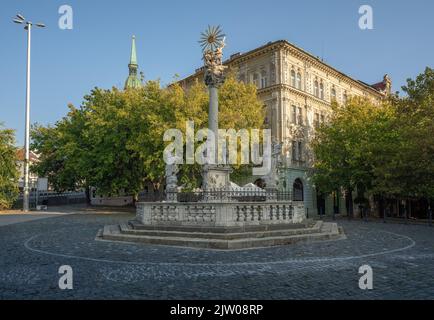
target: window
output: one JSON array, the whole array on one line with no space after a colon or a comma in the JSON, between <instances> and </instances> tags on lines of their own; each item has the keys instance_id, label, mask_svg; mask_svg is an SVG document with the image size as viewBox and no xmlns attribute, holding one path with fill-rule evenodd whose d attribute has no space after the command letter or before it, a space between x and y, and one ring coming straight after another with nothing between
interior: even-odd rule
<instances>
[{"instance_id":1,"label":"window","mask_svg":"<svg viewBox=\"0 0 434 320\"><path fill-rule=\"evenodd\" d=\"M320 85L320 93L319 95L321 99L324 99L324 85L322 82Z\"/></svg>"},{"instance_id":2,"label":"window","mask_svg":"<svg viewBox=\"0 0 434 320\"><path fill-rule=\"evenodd\" d=\"M293 201L304 201L304 190L302 181L300 179L296 179L293 184Z\"/></svg>"},{"instance_id":3,"label":"window","mask_svg":"<svg viewBox=\"0 0 434 320\"><path fill-rule=\"evenodd\" d=\"M291 72L291 85L294 87L296 87L296 77L295 72L293 69Z\"/></svg>"},{"instance_id":4,"label":"window","mask_svg":"<svg viewBox=\"0 0 434 320\"><path fill-rule=\"evenodd\" d=\"M297 110L296 106L292 106L292 121L295 125L297 122Z\"/></svg>"},{"instance_id":5,"label":"window","mask_svg":"<svg viewBox=\"0 0 434 320\"><path fill-rule=\"evenodd\" d=\"M320 124L320 115L319 113L315 113L315 117L314 124L315 128L319 128Z\"/></svg>"},{"instance_id":6,"label":"window","mask_svg":"<svg viewBox=\"0 0 434 320\"><path fill-rule=\"evenodd\" d=\"M257 73L254 73L253 78L253 84L257 87L259 87L259 78Z\"/></svg>"},{"instance_id":7,"label":"window","mask_svg":"<svg viewBox=\"0 0 434 320\"><path fill-rule=\"evenodd\" d=\"M292 141L292 160L295 162L301 162L303 159L302 154L303 156L303 145L302 141Z\"/></svg>"},{"instance_id":8,"label":"window","mask_svg":"<svg viewBox=\"0 0 434 320\"><path fill-rule=\"evenodd\" d=\"M319 96L319 92L318 81L315 80L314 83L314 95L318 97Z\"/></svg>"},{"instance_id":9,"label":"window","mask_svg":"<svg viewBox=\"0 0 434 320\"><path fill-rule=\"evenodd\" d=\"M292 141L292 160L295 161L297 160L297 143L296 141Z\"/></svg>"},{"instance_id":10,"label":"window","mask_svg":"<svg viewBox=\"0 0 434 320\"><path fill-rule=\"evenodd\" d=\"M298 123L299 125L303 125L303 118L302 109L300 106L298 109Z\"/></svg>"},{"instance_id":11,"label":"window","mask_svg":"<svg viewBox=\"0 0 434 320\"><path fill-rule=\"evenodd\" d=\"M325 118L324 114L321 114L321 123L323 124L325 122Z\"/></svg>"},{"instance_id":12,"label":"window","mask_svg":"<svg viewBox=\"0 0 434 320\"><path fill-rule=\"evenodd\" d=\"M264 70L261 74L261 88L264 88L268 86L268 82L267 75L265 71Z\"/></svg>"},{"instance_id":13,"label":"window","mask_svg":"<svg viewBox=\"0 0 434 320\"><path fill-rule=\"evenodd\" d=\"M301 74L299 73L297 73L297 89L301 90Z\"/></svg>"},{"instance_id":14,"label":"window","mask_svg":"<svg viewBox=\"0 0 434 320\"><path fill-rule=\"evenodd\" d=\"M302 141L299 141L298 144L298 160L301 161L303 160L303 156L302 158L303 152L303 145Z\"/></svg>"},{"instance_id":15,"label":"window","mask_svg":"<svg viewBox=\"0 0 434 320\"><path fill-rule=\"evenodd\" d=\"M336 90L334 86L331 90L331 100L336 100Z\"/></svg>"},{"instance_id":16,"label":"window","mask_svg":"<svg viewBox=\"0 0 434 320\"><path fill-rule=\"evenodd\" d=\"M346 91L345 91L343 95L343 103L346 104L348 100L348 97Z\"/></svg>"},{"instance_id":17,"label":"window","mask_svg":"<svg viewBox=\"0 0 434 320\"><path fill-rule=\"evenodd\" d=\"M274 63L271 63L269 68L270 72L270 84L275 84L276 81L275 80L276 76L275 67Z\"/></svg>"},{"instance_id":18,"label":"window","mask_svg":"<svg viewBox=\"0 0 434 320\"><path fill-rule=\"evenodd\" d=\"M239 77L239 81L241 82L245 82L245 75L244 74L240 74Z\"/></svg>"}]
</instances>

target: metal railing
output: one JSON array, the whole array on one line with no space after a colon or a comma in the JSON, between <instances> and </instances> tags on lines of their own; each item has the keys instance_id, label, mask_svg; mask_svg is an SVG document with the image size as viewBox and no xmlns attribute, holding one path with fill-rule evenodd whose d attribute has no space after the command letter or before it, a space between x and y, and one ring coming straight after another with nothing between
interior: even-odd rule
<instances>
[{"instance_id":1,"label":"metal railing","mask_svg":"<svg viewBox=\"0 0 434 320\"><path fill-rule=\"evenodd\" d=\"M253 189L251 190L212 190L202 191L180 192L170 192L166 191L162 192L144 193L139 194L139 202L157 202L174 200L178 202L202 202L206 201L213 202L263 202L270 200L284 202L292 202L292 194L289 192L285 192Z\"/></svg>"},{"instance_id":2,"label":"metal railing","mask_svg":"<svg viewBox=\"0 0 434 320\"><path fill-rule=\"evenodd\" d=\"M81 204L87 202L86 193L84 192L76 192L72 191L68 192L39 191L38 191L31 191L29 195L29 200L30 208L34 209L38 205L44 205L53 206L73 204ZM15 202L13 207L18 208L22 207L23 199L23 194L21 193Z\"/></svg>"}]
</instances>

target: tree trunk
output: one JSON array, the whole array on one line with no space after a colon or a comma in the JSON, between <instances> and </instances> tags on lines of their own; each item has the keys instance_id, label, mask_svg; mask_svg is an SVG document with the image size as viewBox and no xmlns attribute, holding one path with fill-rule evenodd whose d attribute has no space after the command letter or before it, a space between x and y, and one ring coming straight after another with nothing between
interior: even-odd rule
<instances>
[{"instance_id":1,"label":"tree trunk","mask_svg":"<svg viewBox=\"0 0 434 320\"><path fill-rule=\"evenodd\" d=\"M136 191L133 195L133 206L136 207L136 202L137 204L138 200L139 197L137 192Z\"/></svg>"},{"instance_id":2,"label":"tree trunk","mask_svg":"<svg viewBox=\"0 0 434 320\"><path fill-rule=\"evenodd\" d=\"M349 188L346 193L346 195L348 206L348 217L351 218L352 218L354 214L353 201L352 189L350 188Z\"/></svg>"},{"instance_id":3,"label":"tree trunk","mask_svg":"<svg viewBox=\"0 0 434 320\"><path fill-rule=\"evenodd\" d=\"M87 205L90 205L91 203L91 194L90 196L91 191L89 186L85 188L86 200Z\"/></svg>"}]
</instances>

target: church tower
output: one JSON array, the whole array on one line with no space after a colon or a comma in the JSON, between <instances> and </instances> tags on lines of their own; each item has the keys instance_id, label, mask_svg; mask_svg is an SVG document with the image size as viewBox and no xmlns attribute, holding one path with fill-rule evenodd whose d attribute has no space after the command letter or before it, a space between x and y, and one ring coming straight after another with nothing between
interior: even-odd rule
<instances>
[{"instance_id":1,"label":"church tower","mask_svg":"<svg viewBox=\"0 0 434 320\"><path fill-rule=\"evenodd\" d=\"M142 84L137 74L138 70L138 67L137 58L135 40L135 36L133 36L132 39L132 44L130 60L128 67L129 69L129 75L125 83L125 89L136 88L138 88L142 86Z\"/></svg>"}]
</instances>

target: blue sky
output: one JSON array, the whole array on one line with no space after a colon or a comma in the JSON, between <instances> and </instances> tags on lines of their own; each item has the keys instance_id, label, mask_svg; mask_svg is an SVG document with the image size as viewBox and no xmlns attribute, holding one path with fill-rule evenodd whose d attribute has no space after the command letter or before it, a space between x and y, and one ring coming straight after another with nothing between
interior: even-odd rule
<instances>
[{"instance_id":1,"label":"blue sky","mask_svg":"<svg viewBox=\"0 0 434 320\"><path fill-rule=\"evenodd\" d=\"M44 124L53 123L66 114L68 102L79 106L83 96L96 86L104 88L115 86L122 87L127 75L131 36L136 34L139 65L147 80L160 78L163 83L170 82L175 74L185 77L201 65L201 52L197 40L208 24L220 24L227 35L226 57L233 53L247 51L274 40L285 39L317 56L323 56L325 61L343 72L368 83L379 82L387 72L394 82L394 90L399 90L408 77L413 77L422 72L426 66L434 67L434 43L433 39L434 23L434 2L430 0L403 1L399 0L364 1L349 0L307 1L273 0L264 1L250 0L231 0L210 1L198 0L172 1L162 0L157 1L47 0L1 0L0 7L0 119L8 128L16 129L17 143L22 144L24 132L26 33L22 28L10 21L19 12L34 22L43 21L49 27L43 30L35 30L32 34L32 90L31 121ZM370 4L374 11L374 30L360 30L358 26L359 7L364 4ZM61 30L58 26L59 15L58 10L62 4L69 4L74 10L73 30Z\"/></svg>"}]
</instances>

